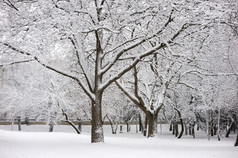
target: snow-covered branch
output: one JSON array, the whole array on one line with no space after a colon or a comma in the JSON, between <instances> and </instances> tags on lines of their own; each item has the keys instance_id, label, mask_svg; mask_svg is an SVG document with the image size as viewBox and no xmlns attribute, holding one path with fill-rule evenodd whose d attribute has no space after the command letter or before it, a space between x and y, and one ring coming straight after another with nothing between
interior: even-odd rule
<instances>
[{"instance_id":1,"label":"snow-covered branch","mask_svg":"<svg viewBox=\"0 0 238 158\"><path fill-rule=\"evenodd\" d=\"M94 95L84 84L79 78L68 72L64 72L63 70L60 70L54 67L49 65L49 64L42 62L43 61L38 58L40 57L35 56L30 53L23 51L7 43L1 42L0 43L1 43L11 49L19 53L29 56L33 57L35 61L36 61L40 64L48 69L53 70L51 71L57 72L57 73L69 78L73 79L73 80L77 81L77 82L82 88L87 95L88 95L93 101L95 97Z\"/></svg>"},{"instance_id":2,"label":"snow-covered branch","mask_svg":"<svg viewBox=\"0 0 238 158\"><path fill-rule=\"evenodd\" d=\"M123 48L123 49L119 51L115 57L114 57L110 63L101 70L101 74L103 74L107 72L117 61L124 53L128 51L133 49L134 48L151 39L157 36L167 27L169 23L173 21L172 15L173 11L174 10L172 10L170 15L166 22L165 23L159 30L160 31L158 31L152 35L148 36L148 37L143 39L128 46ZM122 46L125 44L120 44L120 46ZM115 48L119 48L118 46ZM114 47L113 51L115 49ZM172 40L175 38L171 39Z\"/></svg>"}]
</instances>

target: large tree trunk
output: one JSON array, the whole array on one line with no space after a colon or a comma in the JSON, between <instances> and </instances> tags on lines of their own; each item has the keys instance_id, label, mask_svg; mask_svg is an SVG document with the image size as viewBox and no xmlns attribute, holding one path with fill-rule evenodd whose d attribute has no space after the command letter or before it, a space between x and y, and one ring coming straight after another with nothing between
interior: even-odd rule
<instances>
[{"instance_id":1,"label":"large tree trunk","mask_svg":"<svg viewBox=\"0 0 238 158\"><path fill-rule=\"evenodd\" d=\"M97 92L95 96L96 98L95 97L95 101L96 102L92 101L92 108L91 106L92 112L92 120L91 124L92 122L91 137L91 143L104 142L103 126L102 117L102 111L101 104L102 98L102 94L101 92Z\"/></svg>"},{"instance_id":2,"label":"large tree trunk","mask_svg":"<svg viewBox=\"0 0 238 158\"><path fill-rule=\"evenodd\" d=\"M157 112L153 114L151 113L147 114L148 121L149 123L148 122L149 126L148 133L148 137L155 137L157 134L157 122L158 112Z\"/></svg>"}]
</instances>

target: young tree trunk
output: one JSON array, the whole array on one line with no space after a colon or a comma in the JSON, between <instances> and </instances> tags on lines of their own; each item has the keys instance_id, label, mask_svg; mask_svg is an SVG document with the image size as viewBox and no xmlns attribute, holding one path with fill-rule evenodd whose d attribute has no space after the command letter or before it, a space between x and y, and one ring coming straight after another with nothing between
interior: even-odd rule
<instances>
[{"instance_id":1,"label":"young tree trunk","mask_svg":"<svg viewBox=\"0 0 238 158\"><path fill-rule=\"evenodd\" d=\"M211 136L214 136L214 125L215 124L211 123Z\"/></svg>"},{"instance_id":2,"label":"young tree trunk","mask_svg":"<svg viewBox=\"0 0 238 158\"><path fill-rule=\"evenodd\" d=\"M231 120L231 122L228 127L225 137L228 138L231 131L232 127L234 123L234 119L230 116L229 117Z\"/></svg>"},{"instance_id":3,"label":"young tree trunk","mask_svg":"<svg viewBox=\"0 0 238 158\"><path fill-rule=\"evenodd\" d=\"M147 133L147 129L148 121L148 117L146 115L145 120L145 122L144 127L143 134L146 138Z\"/></svg>"},{"instance_id":4,"label":"young tree trunk","mask_svg":"<svg viewBox=\"0 0 238 158\"><path fill-rule=\"evenodd\" d=\"M180 111L176 108L174 109L177 111L179 118L181 126L181 130L179 136L176 138L180 139L182 137L184 130L184 128L182 116Z\"/></svg>"},{"instance_id":5,"label":"young tree trunk","mask_svg":"<svg viewBox=\"0 0 238 158\"><path fill-rule=\"evenodd\" d=\"M115 125L113 122L110 118L110 117L107 116L109 115L106 115L108 119L111 126L112 134L116 134L117 128L118 127L117 122Z\"/></svg>"},{"instance_id":6,"label":"young tree trunk","mask_svg":"<svg viewBox=\"0 0 238 158\"><path fill-rule=\"evenodd\" d=\"M176 138L178 135L178 123L179 122L175 121L173 123L173 132Z\"/></svg>"},{"instance_id":7,"label":"young tree trunk","mask_svg":"<svg viewBox=\"0 0 238 158\"><path fill-rule=\"evenodd\" d=\"M188 128L186 123L184 123L185 133L185 135L188 135Z\"/></svg>"},{"instance_id":8,"label":"young tree trunk","mask_svg":"<svg viewBox=\"0 0 238 158\"><path fill-rule=\"evenodd\" d=\"M153 114L151 113L147 114L149 128L148 131L148 137L155 137L157 134L157 122L158 112Z\"/></svg>"},{"instance_id":9,"label":"young tree trunk","mask_svg":"<svg viewBox=\"0 0 238 158\"><path fill-rule=\"evenodd\" d=\"M130 126L128 122L129 121L125 121L125 122L127 126L127 132L131 131L130 130Z\"/></svg>"},{"instance_id":10,"label":"young tree trunk","mask_svg":"<svg viewBox=\"0 0 238 158\"><path fill-rule=\"evenodd\" d=\"M171 121L170 124L169 131L173 131L173 121Z\"/></svg>"},{"instance_id":11,"label":"young tree trunk","mask_svg":"<svg viewBox=\"0 0 238 158\"><path fill-rule=\"evenodd\" d=\"M13 132L14 127L13 129L14 123L14 117L12 117L11 124L11 129Z\"/></svg>"},{"instance_id":12,"label":"young tree trunk","mask_svg":"<svg viewBox=\"0 0 238 158\"><path fill-rule=\"evenodd\" d=\"M111 124L112 134L116 134L118 126L116 122L116 124L109 123Z\"/></svg>"},{"instance_id":13,"label":"young tree trunk","mask_svg":"<svg viewBox=\"0 0 238 158\"><path fill-rule=\"evenodd\" d=\"M121 123L120 126L120 133L123 133L123 127Z\"/></svg>"},{"instance_id":14,"label":"young tree trunk","mask_svg":"<svg viewBox=\"0 0 238 158\"><path fill-rule=\"evenodd\" d=\"M25 123L28 127L29 125L29 117L26 117L25 119Z\"/></svg>"},{"instance_id":15,"label":"young tree trunk","mask_svg":"<svg viewBox=\"0 0 238 158\"><path fill-rule=\"evenodd\" d=\"M215 123L213 126L214 135L217 135L217 125Z\"/></svg>"},{"instance_id":16,"label":"young tree trunk","mask_svg":"<svg viewBox=\"0 0 238 158\"><path fill-rule=\"evenodd\" d=\"M138 133L138 123L136 119L136 133Z\"/></svg>"},{"instance_id":17,"label":"young tree trunk","mask_svg":"<svg viewBox=\"0 0 238 158\"><path fill-rule=\"evenodd\" d=\"M208 110L206 111L207 115L207 120L206 125L207 127L206 126L207 130L207 136L208 140L210 140L211 132L211 110Z\"/></svg>"},{"instance_id":18,"label":"young tree trunk","mask_svg":"<svg viewBox=\"0 0 238 158\"><path fill-rule=\"evenodd\" d=\"M49 132L53 132L53 124L50 123L49 126Z\"/></svg>"},{"instance_id":19,"label":"young tree trunk","mask_svg":"<svg viewBox=\"0 0 238 158\"><path fill-rule=\"evenodd\" d=\"M195 125L196 124L192 124L192 135L194 139L195 137L195 127L194 129Z\"/></svg>"},{"instance_id":20,"label":"young tree trunk","mask_svg":"<svg viewBox=\"0 0 238 158\"><path fill-rule=\"evenodd\" d=\"M80 120L78 124L78 129L81 134L82 131L82 124Z\"/></svg>"},{"instance_id":21,"label":"young tree trunk","mask_svg":"<svg viewBox=\"0 0 238 158\"><path fill-rule=\"evenodd\" d=\"M238 146L238 132L237 135L236 140L234 146Z\"/></svg>"},{"instance_id":22,"label":"young tree trunk","mask_svg":"<svg viewBox=\"0 0 238 158\"><path fill-rule=\"evenodd\" d=\"M72 121L70 121L68 116L64 111L62 108L63 115L65 116L66 120L67 123L72 126L77 133L78 134L80 134L80 130L78 129Z\"/></svg>"},{"instance_id":23,"label":"young tree trunk","mask_svg":"<svg viewBox=\"0 0 238 158\"><path fill-rule=\"evenodd\" d=\"M102 98L102 94L101 92L97 92L95 96L96 98L95 97L95 101L96 102L92 101L92 108L91 106L92 112L92 120L91 124L92 122L91 139L91 143L105 142L104 141L103 127L102 116L102 111L101 104Z\"/></svg>"},{"instance_id":24,"label":"young tree trunk","mask_svg":"<svg viewBox=\"0 0 238 158\"><path fill-rule=\"evenodd\" d=\"M139 113L139 131L142 132L143 130L143 128L141 116Z\"/></svg>"},{"instance_id":25,"label":"young tree trunk","mask_svg":"<svg viewBox=\"0 0 238 158\"><path fill-rule=\"evenodd\" d=\"M17 117L18 129L18 131L21 131L21 117L19 117L21 116Z\"/></svg>"},{"instance_id":26,"label":"young tree trunk","mask_svg":"<svg viewBox=\"0 0 238 158\"><path fill-rule=\"evenodd\" d=\"M192 135L192 128L190 124L189 125L189 135Z\"/></svg>"},{"instance_id":27,"label":"young tree trunk","mask_svg":"<svg viewBox=\"0 0 238 158\"><path fill-rule=\"evenodd\" d=\"M221 137L220 134L220 123L221 111L219 107L218 114L218 121L217 130L218 140L219 142Z\"/></svg>"}]
</instances>

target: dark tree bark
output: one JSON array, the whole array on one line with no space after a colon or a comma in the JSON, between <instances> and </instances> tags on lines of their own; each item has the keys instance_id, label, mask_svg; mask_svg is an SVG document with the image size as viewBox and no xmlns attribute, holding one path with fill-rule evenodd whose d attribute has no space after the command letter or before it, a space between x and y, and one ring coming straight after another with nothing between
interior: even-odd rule
<instances>
[{"instance_id":1,"label":"dark tree bark","mask_svg":"<svg viewBox=\"0 0 238 158\"><path fill-rule=\"evenodd\" d=\"M49 132L53 132L53 124L51 122L49 125Z\"/></svg>"},{"instance_id":2,"label":"dark tree bark","mask_svg":"<svg viewBox=\"0 0 238 158\"><path fill-rule=\"evenodd\" d=\"M19 131L21 131L21 117L19 115L17 118L18 130Z\"/></svg>"},{"instance_id":3,"label":"dark tree bark","mask_svg":"<svg viewBox=\"0 0 238 158\"><path fill-rule=\"evenodd\" d=\"M25 119L25 123L28 127L29 125L29 118L27 116Z\"/></svg>"},{"instance_id":4,"label":"dark tree bark","mask_svg":"<svg viewBox=\"0 0 238 158\"><path fill-rule=\"evenodd\" d=\"M175 121L173 123L173 133L175 136L176 138L178 135L178 123L179 122Z\"/></svg>"},{"instance_id":5,"label":"dark tree bark","mask_svg":"<svg viewBox=\"0 0 238 158\"><path fill-rule=\"evenodd\" d=\"M64 111L62 108L63 115L65 116L66 120L66 122L74 128L78 135L79 133L80 135L80 131L73 122L69 120L68 116Z\"/></svg>"},{"instance_id":6,"label":"dark tree bark","mask_svg":"<svg viewBox=\"0 0 238 158\"><path fill-rule=\"evenodd\" d=\"M195 124L193 124L192 127L192 135L194 139L195 137L195 127L194 129Z\"/></svg>"},{"instance_id":7,"label":"dark tree bark","mask_svg":"<svg viewBox=\"0 0 238 158\"><path fill-rule=\"evenodd\" d=\"M230 116L228 117L232 120L231 121L228 127L225 137L228 138L231 131L232 127L234 123L234 119Z\"/></svg>"},{"instance_id":8,"label":"dark tree bark","mask_svg":"<svg viewBox=\"0 0 238 158\"><path fill-rule=\"evenodd\" d=\"M217 125L215 124L213 125L214 135L217 135Z\"/></svg>"},{"instance_id":9,"label":"dark tree bark","mask_svg":"<svg viewBox=\"0 0 238 158\"><path fill-rule=\"evenodd\" d=\"M157 122L158 112L157 112L153 114L151 113L150 113L147 115L148 119L148 123L149 127L148 132L148 137L155 137L157 133Z\"/></svg>"},{"instance_id":10,"label":"dark tree bark","mask_svg":"<svg viewBox=\"0 0 238 158\"><path fill-rule=\"evenodd\" d=\"M102 111L101 104L102 98L102 94L101 92L97 92L96 95L96 99L95 103L93 100L92 107L92 123L91 138L91 142L94 143L100 142L104 142L103 126L102 117Z\"/></svg>"},{"instance_id":11,"label":"dark tree bark","mask_svg":"<svg viewBox=\"0 0 238 158\"><path fill-rule=\"evenodd\" d=\"M123 129L121 124L120 127L120 133L123 133Z\"/></svg>"},{"instance_id":12,"label":"dark tree bark","mask_svg":"<svg viewBox=\"0 0 238 158\"><path fill-rule=\"evenodd\" d=\"M173 123L172 122L174 121L170 122L170 124L169 131L173 131Z\"/></svg>"},{"instance_id":13,"label":"dark tree bark","mask_svg":"<svg viewBox=\"0 0 238 158\"><path fill-rule=\"evenodd\" d=\"M185 133L185 135L188 135L188 128L186 123L184 123Z\"/></svg>"},{"instance_id":14,"label":"dark tree bark","mask_svg":"<svg viewBox=\"0 0 238 158\"><path fill-rule=\"evenodd\" d=\"M236 140L234 146L238 146L238 132L237 135Z\"/></svg>"},{"instance_id":15,"label":"dark tree bark","mask_svg":"<svg viewBox=\"0 0 238 158\"><path fill-rule=\"evenodd\" d=\"M145 119L145 123L143 133L143 134L146 138L147 131L147 127L148 123L147 124L148 119L146 115Z\"/></svg>"},{"instance_id":16,"label":"dark tree bark","mask_svg":"<svg viewBox=\"0 0 238 158\"><path fill-rule=\"evenodd\" d=\"M211 127L211 136L214 136L214 124L212 122Z\"/></svg>"},{"instance_id":17,"label":"dark tree bark","mask_svg":"<svg viewBox=\"0 0 238 158\"><path fill-rule=\"evenodd\" d=\"M80 121L78 124L78 129L80 132L81 134L82 130L82 123Z\"/></svg>"},{"instance_id":18,"label":"dark tree bark","mask_svg":"<svg viewBox=\"0 0 238 158\"><path fill-rule=\"evenodd\" d=\"M125 122L127 126L127 132L130 132L130 126L128 121L125 121Z\"/></svg>"},{"instance_id":19,"label":"dark tree bark","mask_svg":"<svg viewBox=\"0 0 238 158\"><path fill-rule=\"evenodd\" d=\"M189 125L189 135L192 135L192 128L190 124Z\"/></svg>"},{"instance_id":20,"label":"dark tree bark","mask_svg":"<svg viewBox=\"0 0 238 158\"><path fill-rule=\"evenodd\" d=\"M116 122L116 126L115 124L107 114L106 116L108 119L111 126L112 134L116 134L118 126ZM121 131L120 133L122 133ZM121 128L121 130L122 130L122 129Z\"/></svg>"},{"instance_id":21,"label":"dark tree bark","mask_svg":"<svg viewBox=\"0 0 238 158\"><path fill-rule=\"evenodd\" d=\"M182 136L184 131L184 127L183 123L184 125L181 113L177 108L174 109L177 111L179 118L181 126L181 130L178 136L178 138L179 140Z\"/></svg>"},{"instance_id":22,"label":"dark tree bark","mask_svg":"<svg viewBox=\"0 0 238 158\"><path fill-rule=\"evenodd\" d=\"M139 113L139 131L142 132L143 130L143 128L141 116Z\"/></svg>"}]
</instances>

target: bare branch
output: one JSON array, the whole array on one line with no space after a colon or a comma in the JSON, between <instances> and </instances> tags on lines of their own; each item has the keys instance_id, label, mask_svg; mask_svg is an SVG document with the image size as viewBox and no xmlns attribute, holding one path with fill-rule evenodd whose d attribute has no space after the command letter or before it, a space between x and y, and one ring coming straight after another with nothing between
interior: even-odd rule
<instances>
[{"instance_id":1,"label":"bare branch","mask_svg":"<svg viewBox=\"0 0 238 158\"><path fill-rule=\"evenodd\" d=\"M4 0L2 1L10 7L16 10L17 11L19 11L13 3L9 0Z\"/></svg>"},{"instance_id":2,"label":"bare branch","mask_svg":"<svg viewBox=\"0 0 238 158\"><path fill-rule=\"evenodd\" d=\"M12 65L16 64L25 63L33 61L36 61L34 59L30 59L28 60L16 61L14 62L2 64L0 66L1 67L8 65Z\"/></svg>"}]
</instances>

